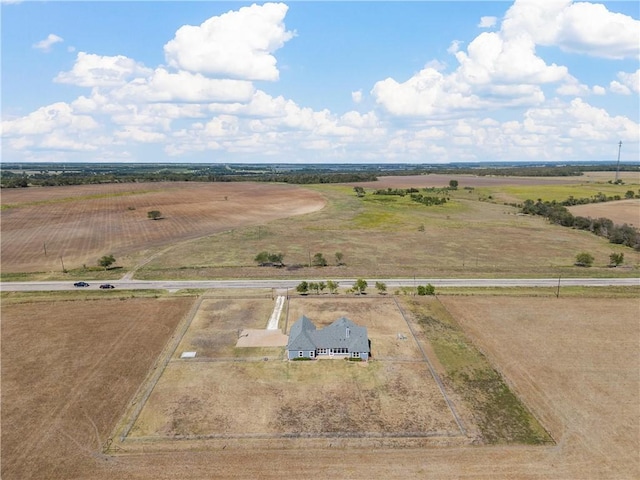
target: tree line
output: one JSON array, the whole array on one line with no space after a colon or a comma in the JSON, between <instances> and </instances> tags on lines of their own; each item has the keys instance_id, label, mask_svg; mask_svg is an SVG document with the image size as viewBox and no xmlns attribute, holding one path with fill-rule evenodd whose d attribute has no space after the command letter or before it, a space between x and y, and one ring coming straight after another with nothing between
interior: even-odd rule
<instances>
[{"instance_id":1,"label":"tree line","mask_svg":"<svg viewBox=\"0 0 640 480\"><path fill-rule=\"evenodd\" d=\"M623 245L640 250L640 232L628 224L616 225L612 220L602 217L594 219L590 217L574 216L566 207L563 202L549 201L534 201L529 199L524 202L521 208L521 212L525 214L542 216L548 219L551 223L567 227L588 231L608 239L610 243Z\"/></svg>"},{"instance_id":2,"label":"tree line","mask_svg":"<svg viewBox=\"0 0 640 480\"><path fill-rule=\"evenodd\" d=\"M219 170L214 173L205 171L183 172L167 170L162 171L130 173L126 172L105 173L88 171L51 173L42 172L28 175L11 172L3 172L0 181L0 188L25 188L31 186L66 186L88 184L130 183L178 182L236 182L249 180L260 182L280 182L294 184L320 184L353 182L376 181L378 176L372 172L336 172L314 173L271 173L239 172L227 173Z\"/></svg>"}]
</instances>

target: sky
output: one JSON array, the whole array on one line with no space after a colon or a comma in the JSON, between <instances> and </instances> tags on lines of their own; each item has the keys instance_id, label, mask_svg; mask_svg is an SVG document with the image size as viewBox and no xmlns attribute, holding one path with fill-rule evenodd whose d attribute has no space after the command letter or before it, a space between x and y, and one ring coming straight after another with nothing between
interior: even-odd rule
<instances>
[{"instance_id":1,"label":"sky","mask_svg":"<svg viewBox=\"0 0 640 480\"><path fill-rule=\"evenodd\" d=\"M48 1L1 0L1 162L296 163L401 163L602 161L640 161L640 1L582 2L568 0L464 1L291 2L153 1Z\"/></svg>"}]
</instances>

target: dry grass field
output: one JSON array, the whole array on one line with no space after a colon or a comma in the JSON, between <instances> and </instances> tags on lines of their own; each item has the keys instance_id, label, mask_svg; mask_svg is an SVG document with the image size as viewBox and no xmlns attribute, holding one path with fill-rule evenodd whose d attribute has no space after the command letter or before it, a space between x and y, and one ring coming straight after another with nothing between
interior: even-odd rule
<instances>
[{"instance_id":1,"label":"dry grass field","mask_svg":"<svg viewBox=\"0 0 640 480\"><path fill-rule=\"evenodd\" d=\"M354 439L281 439L241 437L208 441L171 439L167 442L132 441L114 455L101 454L101 447L165 342L174 334L173 328L189 309L193 299L142 299L3 304L2 353L2 479L88 479L125 478L129 479L216 478L277 479L294 470L304 476L393 478L590 479L635 479L639 476L638 451L639 328L637 299L440 296L442 302L552 433L558 445L544 446L466 446L453 444L434 446L382 443L357 444ZM275 377L281 385L291 386L277 371L278 361L257 363L229 362L241 377L261 373L253 384L244 379L234 388L237 376L227 374L216 389L234 389L239 396L255 397L255 386L265 390L264 378ZM293 301L290 315L302 310L321 321L332 319L331 309L310 298L302 303ZM212 298L201 303L209 315L225 306ZM205 412L220 431L237 426ZM335 313L356 316L339 297ZM352 363L353 369L334 374L367 372L367 367ZM210 380L221 378L213 369L219 362L208 361ZM305 428L320 428L309 410ZM197 368L199 364L182 361L180 367ZM198 377L187 370L182 382ZM414 408L406 402L398 402L397 408ZM255 400L256 415L265 407ZM290 417L299 426L305 419ZM381 368L393 363L380 361ZM294 368L311 366L302 362ZM260 315L269 308L259 308Z\"/></svg>"},{"instance_id":2,"label":"dry grass field","mask_svg":"<svg viewBox=\"0 0 640 480\"><path fill-rule=\"evenodd\" d=\"M625 269L608 270L609 255L622 249L592 234L548 224L544 219L517 215L518 209L496 200L548 196L562 198L594 194L601 190L617 194L638 186L630 175L621 186L604 183L604 177L528 178L458 176L460 187L443 206L425 207L403 197L370 195L356 199L351 185L320 185L300 187L287 185L244 183L194 183L129 184L17 189L5 189L2 198L1 239L2 273L5 278L55 279L80 278L114 278L131 270L142 279L258 278L365 277L458 276L534 276L631 275L640 263L640 253L625 248ZM452 175L427 175L407 177L383 177L370 188L447 186ZM264 251L283 253L288 269L259 268L253 260L257 253ZM574 268L575 255L584 250L596 257L593 269ZM100 272L96 260L107 253L115 255L119 269ZM309 266L312 255L323 252L330 265L321 271ZM148 220L146 212L155 209L162 211L164 219L156 221ZM343 253L345 266L335 266L335 252ZM468 183L475 190L463 190ZM62 274L62 264L70 273Z\"/></svg>"},{"instance_id":3,"label":"dry grass field","mask_svg":"<svg viewBox=\"0 0 640 480\"><path fill-rule=\"evenodd\" d=\"M337 186L323 186L318 188L329 201L323 210L299 217L278 220L270 223L259 232L254 228L227 232L187 244L180 249L168 251L145 266L137 275L141 278L301 278L356 278L468 276L540 276L621 275L630 271L621 269L616 271L607 268L610 254L622 248L590 233L550 224L541 217L519 216L516 208L482 201L462 191L446 206L425 207L407 198L368 195L363 199L356 198L351 189ZM275 269L258 267L252 260L262 250L283 253L285 263L296 268ZM590 252L595 258L593 269L580 269L573 266L576 254L582 251ZM318 252L323 253L330 265L321 269L308 266L311 257ZM625 247L625 265L634 267L640 264L640 253ZM335 266L334 252L343 252L345 265Z\"/></svg>"},{"instance_id":4,"label":"dry grass field","mask_svg":"<svg viewBox=\"0 0 640 480\"><path fill-rule=\"evenodd\" d=\"M252 183L215 183L170 182L160 183L87 185L64 187L50 187L19 189L2 189L1 242L2 272L44 272L62 269L62 264L69 270L96 265L99 257L112 253L122 266L128 263L127 255L135 258L152 248L156 248L249 225L258 225L283 217L299 215L321 209L325 202L321 195L310 190L287 185ZM162 213L163 219L154 221L147 218L147 211L157 210Z\"/></svg>"},{"instance_id":5,"label":"dry grass field","mask_svg":"<svg viewBox=\"0 0 640 480\"><path fill-rule=\"evenodd\" d=\"M416 340L411 337L406 323L392 298L359 299L295 298L290 303L288 313L290 324L304 312L321 327L345 315L369 329L376 362L356 363L340 359L311 362L291 362L284 360L284 348L236 348L238 329L264 327L274 304L273 300L241 299L232 301L205 299L133 426L122 448L128 448L129 440L135 440L139 449L140 440L151 441L157 449L158 440L174 438L284 438L294 436L306 438L328 438L326 445L342 437L424 437L453 438L456 443L465 441L444 399L421 356ZM196 359L179 359L181 351L197 351ZM404 333L407 339L399 341L397 333Z\"/></svg>"}]
</instances>

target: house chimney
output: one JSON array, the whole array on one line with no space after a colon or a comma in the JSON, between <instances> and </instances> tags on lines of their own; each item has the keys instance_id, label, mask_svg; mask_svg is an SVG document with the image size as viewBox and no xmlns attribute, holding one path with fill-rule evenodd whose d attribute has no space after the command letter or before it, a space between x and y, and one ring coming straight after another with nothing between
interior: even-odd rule
<instances>
[{"instance_id":1,"label":"house chimney","mask_svg":"<svg viewBox=\"0 0 640 480\"><path fill-rule=\"evenodd\" d=\"M350 330L348 326L346 329L346 338L349 338L350 334Z\"/></svg>"}]
</instances>

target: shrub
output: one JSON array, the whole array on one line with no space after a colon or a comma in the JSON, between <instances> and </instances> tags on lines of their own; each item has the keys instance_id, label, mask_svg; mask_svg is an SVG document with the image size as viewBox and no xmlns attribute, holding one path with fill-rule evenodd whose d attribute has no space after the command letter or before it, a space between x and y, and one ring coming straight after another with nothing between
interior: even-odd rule
<instances>
[{"instance_id":1,"label":"shrub","mask_svg":"<svg viewBox=\"0 0 640 480\"><path fill-rule=\"evenodd\" d=\"M432 284L428 284L425 286L421 285L417 287L417 294L422 296L429 295L435 295L435 288Z\"/></svg>"},{"instance_id":2,"label":"shrub","mask_svg":"<svg viewBox=\"0 0 640 480\"><path fill-rule=\"evenodd\" d=\"M582 252L576 255L576 259L575 266L589 267L593 264L594 258L592 255L587 252Z\"/></svg>"}]
</instances>

